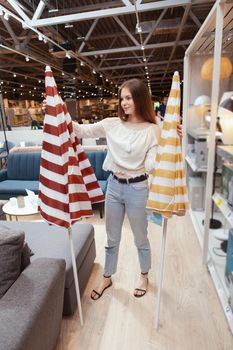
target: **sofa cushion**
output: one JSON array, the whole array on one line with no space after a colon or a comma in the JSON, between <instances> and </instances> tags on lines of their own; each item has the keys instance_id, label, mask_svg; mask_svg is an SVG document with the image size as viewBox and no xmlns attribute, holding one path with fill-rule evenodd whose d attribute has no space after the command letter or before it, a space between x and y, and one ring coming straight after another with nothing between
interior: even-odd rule
<instances>
[{"instance_id":1,"label":"sofa cushion","mask_svg":"<svg viewBox=\"0 0 233 350\"><path fill-rule=\"evenodd\" d=\"M30 263L30 258L33 254L32 250L31 250L26 242L25 241L23 248L21 258L21 271L23 271Z\"/></svg>"},{"instance_id":2,"label":"sofa cushion","mask_svg":"<svg viewBox=\"0 0 233 350\"><path fill-rule=\"evenodd\" d=\"M65 287L68 288L72 284L74 279L72 265L70 246L69 238L67 229L60 227L50 225L44 222L16 222L12 221L5 224L12 228L17 227L25 232L26 240L34 254L31 258L32 261L37 258L42 257L65 259L66 263L66 276ZM79 223L72 225L72 234L75 254L76 258L77 269L78 271L94 239L94 229L92 225L88 223Z\"/></svg>"},{"instance_id":3,"label":"sofa cushion","mask_svg":"<svg viewBox=\"0 0 233 350\"><path fill-rule=\"evenodd\" d=\"M39 175L40 163L41 153L39 152L32 153L28 152L29 153L13 153L9 154L8 159L7 170L8 180L37 180L39 179Z\"/></svg>"},{"instance_id":4,"label":"sofa cushion","mask_svg":"<svg viewBox=\"0 0 233 350\"><path fill-rule=\"evenodd\" d=\"M21 272L21 259L24 243L25 233L21 230L14 229L10 229L4 225L0 225L0 298L2 297L19 276Z\"/></svg>"},{"instance_id":5,"label":"sofa cushion","mask_svg":"<svg viewBox=\"0 0 233 350\"><path fill-rule=\"evenodd\" d=\"M98 180L98 182L104 194L106 193L107 187L107 180Z\"/></svg>"},{"instance_id":6,"label":"sofa cushion","mask_svg":"<svg viewBox=\"0 0 233 350\"><path fill-rule=\"evenodd\" d=\"M7 194L11 194L11 198L13 196L21 195L25 195L27 194L25 190L26 189L32 190L33 192L38 193L39 185L39 181L34 181L30 180L26 181L18 180L6 180L2 182L0 182L0 188L1 198L3 198L3 196Z\"/></svg>"},{"instance_id":7,"label":"sofa cushion","mask_svg":"<svg viewBox=\"0 0 233 350\"><path fill-rule=\"evenodd\" d=\"M103 163L107 154L107 152L105 151L88 151L86 154L94 170L97 180L107 180L108 176L109 176L110 172L103 170L102 165L103 167Z\"/></svg>"}]
</instances>

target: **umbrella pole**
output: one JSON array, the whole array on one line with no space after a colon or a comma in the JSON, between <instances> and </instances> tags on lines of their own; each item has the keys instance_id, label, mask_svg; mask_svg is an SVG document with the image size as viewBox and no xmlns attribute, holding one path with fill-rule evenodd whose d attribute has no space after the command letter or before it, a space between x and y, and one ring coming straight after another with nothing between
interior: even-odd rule
<instances>
[{"instance_id":1,"label":"umbrella pole","mask_svg":"<svg viewBox=\"0 0 233 350\"><path fill-rule=\"evenodd\" d=\"M159 321L160 305L161 293L163 277L164 260L165 254L166 235L167 231L167 218L164 218L163 221L163 230L161 243L160 250L160 259L159 270L158 289L157 298L156 311L156 315L155 322L156 328L158 331L159 325Z\"/></svg>"},{"instance_id":2,"label":"umbrella pole","mask_svg":"<svg viewBox=\"0 0 233 350\"><path fill-rule=\"evenodd\" d=\"M72 263L74 276L76 293L78 309L79 311L80 323L82 327L83 325L83 318L81 302L79 286L78 278L76 261L75 256L73 243L72 234L72 230L70 226L68 229L71 252Z\"/></svg>"}]
</instances>

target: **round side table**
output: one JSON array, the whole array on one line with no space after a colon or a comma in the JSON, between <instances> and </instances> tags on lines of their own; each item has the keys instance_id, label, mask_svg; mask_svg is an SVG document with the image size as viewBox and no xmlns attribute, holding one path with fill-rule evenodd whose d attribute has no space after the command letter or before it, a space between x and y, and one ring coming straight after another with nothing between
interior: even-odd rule
<instances>
[{"instance_id":1,"label":"round side table","mask_svg":"<svg viewBox=\"0 0 233 350\"><path fill-rule=\"evenodd\" d=\"M2 210L9 218L10 221L14 220L13 219L14 216L15 218L15 220L18 221L18 217L29 216L33 215L38 214L38 209L37 205L32 205L32 202L29 196L25 196L24 199L25 206L23 208L19 208L17 204L12 204L12 202L10 201L3 205ZM38 198L38 196L35 197Z\"/></svg>"}]
</instances>

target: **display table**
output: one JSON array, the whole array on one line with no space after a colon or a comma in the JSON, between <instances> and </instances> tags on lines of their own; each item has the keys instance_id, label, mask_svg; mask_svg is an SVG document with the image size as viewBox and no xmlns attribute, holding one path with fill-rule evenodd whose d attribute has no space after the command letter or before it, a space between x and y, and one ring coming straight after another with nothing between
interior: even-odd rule
<instances>
[{"instance_id":1,"label":"display table","mask_svg":"<svg viewBox=\"0 0 233 350\"><path fill-rule=\"evenodd\" d=\"M3 205L2 210L6 215L7 220L13 221L14 220L19 221L17 220L22 219L27 216L27 220L35 220L40 219L37 203L38 199L38 196L33 196L33 198L28 196L23 196L24 202L24 207L19 207L17 203L17 199L16 198L10 199L7 203ZM28 217L31 216L31 218Z\"/></svg>"}]
</instances>

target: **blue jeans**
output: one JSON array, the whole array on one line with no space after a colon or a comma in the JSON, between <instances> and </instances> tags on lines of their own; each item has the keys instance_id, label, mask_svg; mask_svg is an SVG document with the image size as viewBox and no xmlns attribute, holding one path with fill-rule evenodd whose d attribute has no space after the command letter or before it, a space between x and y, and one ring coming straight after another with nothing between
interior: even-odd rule
<instances>
[{"instance_id":1,"label":"blue jeans","mask_svg":"<svg viewBox=\"0 0 233 350\"><path fill-rule=\"evenodd\" d=\"M107 244L105 248L105 259L104 276L110 276L116 272L122 228L125 213L127 214L134 237L134 241L137 248L141 272L148 272L151 266L151 254L149 241L147 237L147 227L148 225L146 211L146 203L148 196L148 180L136 183L124 184L120 183L110 174L106 195L105 204L106 232L107 230Z\"/></svg>"}]
</instances>

